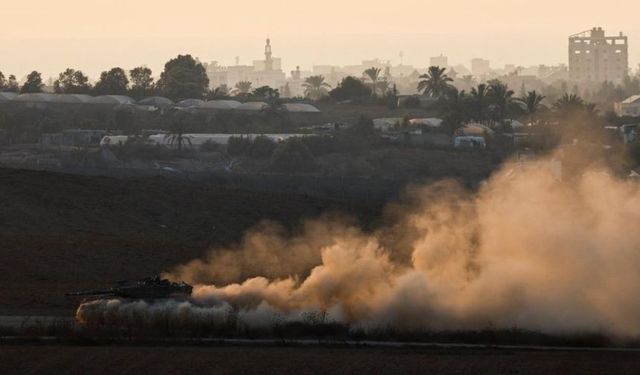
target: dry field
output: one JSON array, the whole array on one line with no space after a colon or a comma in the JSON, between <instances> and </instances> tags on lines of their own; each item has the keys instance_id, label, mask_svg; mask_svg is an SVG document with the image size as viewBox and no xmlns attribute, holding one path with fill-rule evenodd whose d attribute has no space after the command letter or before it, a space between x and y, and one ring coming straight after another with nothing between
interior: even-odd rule
<instances>
[{"instance_id":1,"label":"dry field","mask_svg":"<svg viewBox=\"0 0 640 375\"><path fill-rule=\"evenodd\" d=\"M225 190L205 185L157 178L135 179L116 179L0 169L0 315L43 315L72 316L78 301L64 297L64 293L72 290L106 287L115 280L146 277L202 255L208 248L238 241L244 231L264 219L275 220L292 229L305 218L311 218L329 212L349 212L367 225L379 218L379 208L286 194L255 193ZM266 346L90 346L25 344L21 345L0 345L0 374L93 373L97 374L262 373L300 374L313 373L356 373L515 374L640 374L640 355L634 352L542 351L482 349L426 349Z\"/></svg>"},{"instance_id":2,"label":"dry field","mask_svg":"<svg viewBox=\"0 0 640 375\"><path fill-rule=\"evenodd\" d=\"M225 190L203 184L160 178L120 179L78 176L41 172L0 169L0 311L0 315L72 315L79 301L63 296L69 291L108 287L117 280L144 278L167 270L174 266L202 256L210 248L229 244L239 240L245 231L265 219L278 222L293 229L304 220L329 212L348 212L364 218L377 216L375 210L350 203L317 199L289 194L260 193Z\"/></svg>"},{"instance_id":3,"label":"dry field","mask_svg":"<svg viewBox=\"0 0 640 375\"><path fill-rule=\"evenodd\" d=\"M390 349L315 347L310 348L292 347L92 347L67 346L0 346L0 373L7 374L177 374L209 373L214 374L383 374L517 374L521 375L560 374L637 374L640 370L640 357L637 353L623 352L581 352L469 349Z\"/></svg>"}]
</instances>

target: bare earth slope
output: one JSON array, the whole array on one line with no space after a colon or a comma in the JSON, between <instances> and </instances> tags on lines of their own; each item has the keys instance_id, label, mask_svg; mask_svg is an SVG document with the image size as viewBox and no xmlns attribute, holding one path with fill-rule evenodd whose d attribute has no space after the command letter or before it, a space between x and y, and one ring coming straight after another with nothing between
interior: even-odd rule
<instances>
[{"instance_id":1,"label":"bare earth slope","mask_svg":"<svg viewBox=\"0 0 640 375\"><path fill-rule=\"evenodd\" d=\"M243 232L264 219L274 220L292 228L304 219L333 211L354 212L362 217L375 216L375 211L345 202L337 202L287 194L261 193L224 190L208 185L162 178L119 179L81 176L18 170L0 169L0 307L0 315L15 314L70 314L77 302L66 299L64 293L72 290L104 287L117 280L140 278L158 273L178 264L200 256L210 247L224 245L239 240Z\"/></svg>"}]
</instances>

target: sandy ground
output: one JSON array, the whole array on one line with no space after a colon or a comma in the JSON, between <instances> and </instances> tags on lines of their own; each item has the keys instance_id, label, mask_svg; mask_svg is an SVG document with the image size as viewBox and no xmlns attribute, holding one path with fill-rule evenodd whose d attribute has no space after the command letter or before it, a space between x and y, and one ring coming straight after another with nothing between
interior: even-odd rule
<instances>
[{"instance_id":1,"label":"sandy ground","mask_svg":"<svg viewBox=\"0 0 640 375\"><path fill-rule=\"evenodd\" d=\"M640 357L637 353L597 352L559 352L512 350L418 349L325 348L271 347L86 347L64 346L0 346L0 373L5 374L114 374L188 374L201 373L224 374L464 374L634 374L640 373Z\"/></svg>"}]
</instances>

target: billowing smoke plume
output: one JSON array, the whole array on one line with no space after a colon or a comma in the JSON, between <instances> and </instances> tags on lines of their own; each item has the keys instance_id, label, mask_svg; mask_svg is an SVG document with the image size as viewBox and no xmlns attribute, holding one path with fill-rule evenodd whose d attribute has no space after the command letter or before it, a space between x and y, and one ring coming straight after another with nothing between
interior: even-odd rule
<instances>
[{"instance_id":1,"label":"billowing smoke plume","mask_svg":"<svg viewBox=\"0 0 640 375\"><path fill-rule=\"evenodd\" d=\"M247 323L268 324L275 316L293 319L315 311L325 313L331 320L361 327L392 327L409 330L503 328L517 327L552 333L583 331L596 331L622 335L640 335L640 229L640 191L637 185L611 176L603 170L591 170L561 181L548 162L536 162L524 167L516 163L508 164L473 194L450 182L443 182L413 191L407 203L388 208L390 223L371 233L360 230L350 222L334 219L308 223L303 233L287 238L283 231L271 225L263 225L248 233L239 248L213 251L208 259L195 261L180 267L170 274L171 278L197 283L192 302L163 307L177 314L222 314L223 309L237 311ZM86 320L97 314L126 314L134 308L125 303L101 301L80 309L80 313Z\"/></svg>"}]
</instances>

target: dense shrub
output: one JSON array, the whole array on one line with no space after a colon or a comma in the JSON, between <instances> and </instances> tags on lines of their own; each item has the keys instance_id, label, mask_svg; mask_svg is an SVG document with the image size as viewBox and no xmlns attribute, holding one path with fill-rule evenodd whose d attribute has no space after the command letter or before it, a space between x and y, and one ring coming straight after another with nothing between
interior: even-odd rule
<instances>
[{"instance_id":1,"label":"dense shrub","mask_svg":"<svg viewBox=\"0 0 640 375\"><path fill-rule=\"evenodd\" d=\"M221 145L211 140L207 140L207 141L203 143L200 147L200 151L205 152L212 152L219 151L221 147Z\"/></svg>"},{"instance_id":2,"label":"dense shrub","mask_svg":"<svg viewBox=\"0 0 640 375\"><path fill-rule=\"evenodd\" d=\"M241 156L245 156L257 159L269 159L277 147L277 143L268 137L264 136L258 136L253 139L246 137L231 137L228 142L227 149L228 154L236 157Z\"/></svg>"},{"instance_id":3,"label":"dense shrub","mask_svg":"<svg viewBox=\"0 0 640 375\"><path fill-rule=\"evenodd\" d=\"M121 161L142 160L157 160L169 158L171 156L171 152L168 148L153 144L146 143L143 138L134 137L127 140L125 144L110 146L111 150Z\"/></svg>"},{"instance_id":4,"label":"dense shrub","mask_svg":"<svg viewBox=\"0 0 640 375\"><path fill-rule=\"evenodd\" d=\"M347 134L356 136L364 138L370 138L376 136L377 134L376 130L375 130L373 121L369 118L362 116L355 125L348 129L347 130Z\"/></svg>"},{"instance_id":5,"label":"dense shrub","mask_svg":"<svg viewBox=\"0 0 640 375\"><path fill-rule=\"evenodd\" d=\"M316 168L314 157L308 147L298 138L291 138L277 147L271 158L272 165L274 170L287 173L302 172L310 172Z\"/></svg>"},{"instance_id":6,"label":"dense shrub","mask_svg":"<svg viewBox=\"0 0 640 375\"><path fill-rule=\"evenodd\" d=\"M247 150L247 156L257 159L266 159L270 158L277 147L277 143L271 139L265 136L259 136L253 139Z\"/></svg>"},{"instance_id":7,"label":"dense shrub","mask_svg":"<svg viewBox=\"0 0 640 375\"><path fill-rule=\"evenodd\" d=\"M338 86L329 92L330 97L337 101L343 101L348 100L357 101L361 100L368 101L371 97L371 89L361 80L351 76L347 76L338 85Z\"/></svg>"},{"instance_id":8,"label":"dense shrub","mask_svg":"<svg viewBox=\"0 0 640 375\"><path fill-rule=\"evenodd\" d=\"M402 101L402 106L406 108L419 108L421 104L420 100L418 96L413 95L407 98Z\"/></svg>"},{"instance_id":9,"label":"dense shrub","mask_svg":"<svg viewBox=\"0 0 640 375\"><path fill-rule=\"evenodd\" d=\"M246 155L248 150L251 145L251 138L240 136L242 137L231 137L228 142L227 147L227 153L232 156L241 156Z\"/></svg>"},{"instance_id":10,"label":"dense shrub","mask_svg":"<svg viewBox=\"0 0 640 375\"><path fill-rule=\"evenodd\" d=\"M300 139L306 145L315 157L333 153L345 152L349 146L342 142L344 137L322 136L311 136Z\"/></svg>"}]
</instances>

